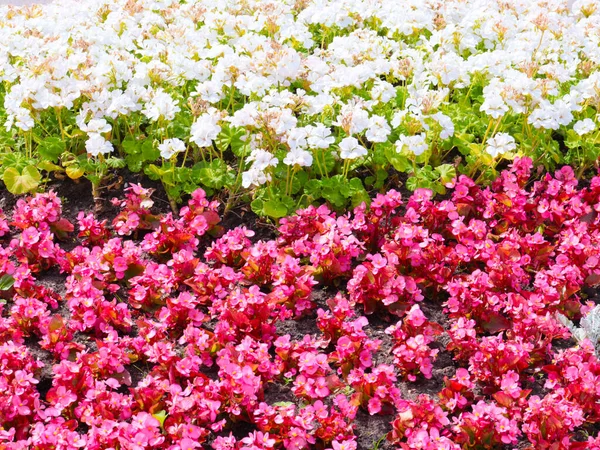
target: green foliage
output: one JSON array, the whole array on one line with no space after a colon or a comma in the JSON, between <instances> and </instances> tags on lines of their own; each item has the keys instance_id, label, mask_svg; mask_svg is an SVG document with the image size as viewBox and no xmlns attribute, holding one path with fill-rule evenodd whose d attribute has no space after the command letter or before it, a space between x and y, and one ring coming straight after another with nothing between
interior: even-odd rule
<instances>
[{"instance_id":1,"label":"green foliage","mask_svg":"<svg viewBox=\"0 0 600 450\"><path fill-rule=\"evenodd\" d=\"M40 173L36 167L32 165L28 165L20 170L14 167L7 167L3 173L2 179L8 190L10 193L18 195L33 192L40 184L42 177Z\"/></svg>"}]
</instances>

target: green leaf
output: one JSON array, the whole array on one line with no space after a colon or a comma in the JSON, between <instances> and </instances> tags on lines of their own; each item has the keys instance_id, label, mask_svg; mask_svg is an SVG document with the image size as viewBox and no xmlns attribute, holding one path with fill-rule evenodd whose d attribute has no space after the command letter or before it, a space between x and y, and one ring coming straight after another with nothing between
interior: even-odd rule
<instances>
[{"instance_id":1,"label":"green leaf","mask_svg":"<svg viewBox=\"0 0 600 450\"><path fill-rule=\"evenodd\" d=\"M322 196L332 204L335 208L341 208L345 206L346 200L351 194L350 188L347 184L346 179L340 175L336 175L330 178L321 180L322 186Z\"/></svg>"},{"instance_id":2,"label":"green leaf","mask_svg":"<svg viewBox=\"0 0 600 450\"><path fill-rule=\"evenodd\" d=\"M571 129L567 131L567 136L564 142L567 147L571 149L580 147L582 143L581 135L580 137L574 130Z\"/></svg>"},{"instance_id":3,"label":"green leaf","mask_svg":"<svg viewBox=\"0 0 600 450\"><path fill-rule=\"evenodd\" d=\"M143 166L143 160L140 154L127 154L125 157L125 161L129 170L135 173L140 172Z\"/></svg>"},{"instance_id":4,"label":"green leaf","mask_svg":"<svg viewBox=\"0 0 600 450\"><path fill-rule=\"evenodd\" d=\"M382 169L378 169L376 172L376 178L375 182L373 186L376 189L381 189L384 185L385 181L388 177L388 173L386 170Z\"/></svg>"},{"instance_id":5,"label":"green leaf","mask_svg":"<svg viewBox=\"0 0 600 450\"><path fill-rule=\"evenodd\" d=\"M215 189L220 189L224 187L233 185L235 181L235 176L229 169L226 163L218 158L209 163L201 162L196 164L192 169L192 179L196 182Z\"/></svg>"},{"instance_id":6,"label":"green leaf","mask_svg":"<svg viewBox=\"0 0 600 450\"><path fill-rule=\"evenodd\" d=\"M3 126L0 130L0 150L7 148L14 149L16 146L16 142L13 138L11 133L4 130Z\"/></svg>"},{"instance_id":7,"label":"green leaf","mask_svg":"<svg viewBox=\"0 0 600 450\"><path fill-rule=\"evenodd\" d=\"M260 216L266 216L278 219L287 215L288 215L288 210L294 209L294 202L290 197L282 196L284 197L275 196L272 194L265 198L262 196L267 193L263 190L263 194L258 198L251 202L251 208L253 212Z\"/></svg>"},{"instance_id":8,"label":"green leaf","mask_svg":"<svg viewBox=\"0 0 600 450\"><path fill-rule=\"evenodd\" d=\"M224 124L221 131L215 140L215 143L220 152L225 152L230 146L232 151L236 156L240 157L249 152L249 147L242 139L245 133L244 129L240 127L234 127L227 124Z\"/></svg>"},{"instance_id":9,"label":"green leaf","mask_svg":"<svg viewBox=\"0 0 600 450\"><path fill-rule=\"evenodd\" d=\"M142 142L141 148L141 152L142 156L145 161L156 161L160 156L160 152L156 146L154 145L154 141L151 139L147 139Z\"/></svg>"},{"instance_id":10,"label":"green leaf","mask_svg":"<svg viewBox=\"0 0 600 450\"><path fill-rule=\"evenodd\" d=\"M283 407L287 407L293 405L293 402L287 401L280 401L282 402L277 402L273 403L274 406Z\"/></svg>"},{"instance_id":11,"label":"green leaf","mask_svg":"<svg viewBox=\"0 0 600 450\"><path fill-rule=\"evenodd\" d=\"M48 172L57 172L55 171L61 172L65 170L62 167L55 164L49 161L45 160L41 161L37 164L37 168Z\"/></svg>"},{"instance_id":12,"label":"green leaf","mask_svg":"<svg viewBox=\"0 0 600 450\"><path fill-rule=\"evenodd\" d=\"M406 185L407 189L411 191L415 191L419 186L418 185L418 181L417 177L413 176L407 179Z\"/></svg>"},{"instance_id":13,"label":"green leaf","mask_svg":"<svg viewBox=\"0 0 600 450\"><path fill-rule=\"evenodd\" d=\"M37 151L41 158L45 160L51 161L56 163L62 153L66 151L66 144L61 138L57 137L48 137L41 141L37 148Z\"/></svg>"},{"instance_id":14,"label":"green leaf","mask_svg":"<svg viewBox=\"0 0 600 450\"><path fill-rule=\"evenodd\" d=\"M11 275L7 274L6 274L1 277L0 278L0 291L7 291L7 290L11 289L15 282L15 280Z\"/></svg>"},{"instance_id":15,"label":"green leaf","mask_svg":"<svg viewBox=\"0 0 600 450\"><path fill-rule=\"evenodd\" d=\"M324 153L324 160L325 170L327 174L331 172L335 166L337 161L333 153L334 152L329 151Z\"/></svg>"},{"instance_id":16,"label":"green leaf","mask_svg":"<svg viewBox=\"0 0 600 450\"><path fill-rule=\"evenodd\" d=\"M266 215L273 218L279 218L284 217L288 214L288 210L284 202L277 200L269 200L263 203L263 210Z\"/></svg>"},{"instance_id":17,"label":"green leaf","mask_svg":"<svg viewBox=\"0 0 600 450\"><path fill-rule=\"evenodd\" d=\"M10 167L15 168L19 172L21 172L23 168L29 165L28 159L22 154L18 152L12 152L14 153L9 153L1 155L0 164L0 168L5 170Z\"/></svg>"},{"instance_id":18,"label":"green leaf","mask_svg":"<svg viewBox=\"0 0 600 450\"><path fill-rule=\"evenodd\" d=\"M370 198L367 191L366 191L360 178L353 178L349 181L348 185L350 188L348 193L353 207L357 206L364 202L367 204L370 204Z\"/></svg>"},{"instance_id":19,"label":"green leaf","mask_svg":"<svg viewBox=\"0 0 600 450\"><path fill-rule=\"evenodd\" d=\"M309 196L310 196L315 199L320 198L321 196L321 184L322 186L321 180L313 179L307 182L304 187L304 193Z\"/></svg>"},{"instance_id":20,"label":"green leaf","mask_svg":"<svg viewBox=\"0 0 600 450\"><path fill-rule=\"evenodd\" d=\"M73 179L77 179L83 176L85 172L83 168L82 168L78 165L71 165L66 168L66 173L69 178Z\"/></svg>"},{"instance_id":21,"label":"green leaf","mask_svg":"<svg viewBox=\"0 0 600 450\"><path fill-rule=\"evenodd\" d=\"M308 178L308 174L304 171L300 171L295 174L292 184L292 194L296 194L301 191L303 186L307 183Z\"/></svg>"},{"instance_id":22,"label":"green leaf","mask_svg":"<svg viewBox=\"0 0 600 450\"><path fill-rule=\"evenodd\" d=\"M153 414L152 415L155 419L159 421L160 427L163 428L164 424L165 421L168 414L167 413L164 409L160 411Z\"/></svg>"},{"instance_id":23,"label":"green leaf","mask_svg":"<svg viewBox=\"0 0 600 450\"><path fill-rule=\"evenodd\" d=\"M389 145L385 147L384 153L388 161L397 171L402 172L407 172L413 169L412 163L406 156L401 154L397 152L395 146Z\"/></svg>"},{"instance_id":24,"label":"green leaf","mask_svg":"<svg viewBox=\"0 0 600 450\"><path fill-rule=\"evenodd\" d=\"M396 106L400 109L404 109L405 102L408 97L408 88L404 86L400 86L396 88Z\"/></svg>"},{"instance_id":25,"label":"green leaf","mask_svg":"<svg viewBox=\"0 0 600 450\"><path fill-rule=\"evenodd\" d=\"M449 164L443 164L436 167L435 171L439 174L440 181L444 184L451 182L457 176L456 169L453 165Z\"/></svg>"},{"instance_id":26,"label":"green leaf","mask_svg":"<svg viewBox=\"0 0 600 450\"><path fill-rule=\"evenodd\" d=\"M163 169L153 164L151 164L146 167L144 171L147 176L152 180L160 180L161 178L164 174L165 173Z\"/></svg>"},{"instance_id":27,"label":"green leaf","mask_svg":"<svg viewBox=\"0 0 600 450\"><path fill-rule=\"evenodd\" d=\"M141 149L142 141L138 140L131 136L127 136L121 143L123 149L125 153L133 155L133 154L137 154L141 153Z\"/></svg>"},{"instance_id":28,"label":"green leaf","mask_svg":"<svg viewBox=\"0 0 600 450\"><path fill-rule=\"evenodd\" d=\"M123 168L126 166L125 160L121 158L113 157L109 157L105 159L105 161L106 165L110 168L114 169Z\"/></svg>"},{"instance_id":29,"label":"green leaf","mask_svg":"<svg viewBox=\"0 0 600 450\"><path fill-rule=\"evenodd\" d=\"M5 170L3 176L3 180L9 192L16 195L28 193L33 191L38 187L42 177L36 167L29 165L24 168L21 173L13 167L10 167Z\"/></svg>"}]
</instances>

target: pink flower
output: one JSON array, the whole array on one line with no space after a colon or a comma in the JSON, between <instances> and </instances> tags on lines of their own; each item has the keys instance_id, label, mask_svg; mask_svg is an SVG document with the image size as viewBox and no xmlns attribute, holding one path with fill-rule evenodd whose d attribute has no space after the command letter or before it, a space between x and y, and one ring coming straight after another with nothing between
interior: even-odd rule
<instances>
[{"instance_id":1,"label":"pink flower","mask_svg":"<svg viewBox=\"0 0 600 450\"><path fill-rule=\"evenodd\" d=\"M356 441L348 440L344 440L340 442L336 440L332 440L332 449L335 450L355 450L357 449L357 445Z\"/></svg>"},{"instance_id":2,"label":"pink flower","mask_svg":"<svg viewBox=\"0 0 600 450\"><path fill-rule=\"evenodd\" d=\"M40 234L37 229L33 227L29 227L22 232L22 241L25 246L30 247L37 243L38 242L40 238Z\"/></svg>"},{"instance_id":3,"label":"pink flower","mask_svg":"<svg viewBox=\"0 0 600 450\"><path fill-rule=\"evenodd\" d=\"M379 397L372 397L368 402L368 408L369 414L374 415L380 412L381 410L381 405L382 407L381 401Z\"/></svg>"},{"instance_id":4,"label":"pink flower","mask_svg":"<svg viewBox=\"0 0 600 450\"><path fill-rule=\"evenodd\" d=\"M179 442L180 450L193 450L200 447L199 443L191 439L187 438L184 438Z\"/></svg>"}]
</instances>

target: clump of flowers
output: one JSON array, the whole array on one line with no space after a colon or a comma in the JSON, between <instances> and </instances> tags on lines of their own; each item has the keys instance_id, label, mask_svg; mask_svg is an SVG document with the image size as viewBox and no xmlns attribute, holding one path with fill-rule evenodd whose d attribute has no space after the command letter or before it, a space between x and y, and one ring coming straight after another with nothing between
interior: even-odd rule
<instances>
[{"instance_id":1,"label":"clump of flowers","mask_svg":"<svg viewBox=\"0 0 600 450\"><path fill-rule=\"evenodd\" d=\"M401 324L390 327L385 331L394 338L394 344L392 351L394 358L394 363L399 370L402 377L415 382L417 373L421 373L425 378L430 379L432 375L433 362L436 358L439 351L429 346L442 331L442 327L438 324L428 321L418 305L414 305L407 313Z\"/></svg>"},{"instance_id":2,"label":"clump of flowers","mask_svg":"<svg viewBox=\"0 0 600 450\"><path fill-rule=\"evenodd\" d=\"M52 192L17 202L13 217L0 218L0 417L0 446L19 449L40 447L168 449L314 448L353 449L366 445L360 422L365 418L390 422L389 443L404 449L485 449L527 445L540 449L595 448L594 428L600 417L598 408L600 367L593 343L582 337L569 349L568 339L595 306L589 293L598 286L600 237L600 177L593 178L588 187L578 189L572 170L564 168L529 185L533 162L517 158L493 185L484 189L465 176L455 179L444 200L435 200L431 192L421 188L404 201L396 191L376 196L371 207L364 204L343 215L314 206L281 220L278 237L253 242L253 232L244 226L226 232L220 228L219 203L209 201L203 191L194 191L179 215L156 213L150 191L140 186L128 186L116 220L99 221L91 213L78 215L79 231L76 236L63 220L60 201ZM53 252L46 254L40 243L50 241ZM61 278L65 283L48 283L47 275ZM445 360L453 362L433 371L433 365ZM360 112L348 127L360 127ZM303 136L286 136L300 145Z\"/></svg>"}]
</instances>

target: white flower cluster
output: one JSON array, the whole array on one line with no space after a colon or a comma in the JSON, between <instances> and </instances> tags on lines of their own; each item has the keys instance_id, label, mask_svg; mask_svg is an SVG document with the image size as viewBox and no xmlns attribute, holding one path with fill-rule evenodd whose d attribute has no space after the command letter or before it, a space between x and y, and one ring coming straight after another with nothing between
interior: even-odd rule
<instances>
[{"instance_id":1,"label":"white flower cluster","mask_svg":"<svg viewBox=\"0 0 600 450\"><path fill-rule=\"evenodd\" d=\"M445 108L456 90L468 91L473 82L484 83L480 112L495 120L509 113L522 114L533 128L556 129L576 122L576 131L582 135L597 127L587 120L577 123L577 113L586 105L600 105L600 15L599 0L578 0L570 6L563 0L458 0L436 1L406 0L401 3L387 0L192 0L185 2L173 0L60 0L48 5L23 8L0 6L0 80L4 86L5 129L31 131L44 110L68 110L77 116L80 129L87 134L86 150L92 155L111 153L108 119L115 120L137 114L150 125L176 120L178 115L198 103L188 141L201 148L211 146L225 125L245 127L252 152L250 169L242 175L244 186L257 186L269 180L268 169L280 162L274 155L276 147L289 152L281 161L288 166L312 166L314 154L330 148L337 150L342 159L364 158L370 145L387 141L399 125L410 122L413 131L401 133L394 146L421 155L433 139L449 139L454 133L454 125ZM489 140L488 151L498 154L512 147L514 141L500 134ZM169 141L160 145L164 158L184 149L185 142ZM403 110L397 111L398 85L408 87ZM337 33L325 46L323 41L328 32Z\"/></svg>"}]
</instances>

